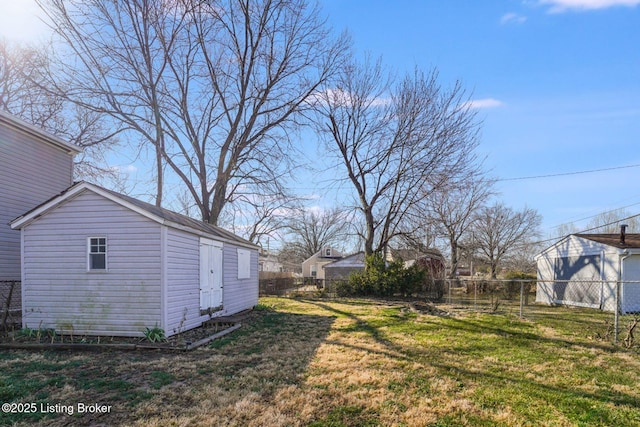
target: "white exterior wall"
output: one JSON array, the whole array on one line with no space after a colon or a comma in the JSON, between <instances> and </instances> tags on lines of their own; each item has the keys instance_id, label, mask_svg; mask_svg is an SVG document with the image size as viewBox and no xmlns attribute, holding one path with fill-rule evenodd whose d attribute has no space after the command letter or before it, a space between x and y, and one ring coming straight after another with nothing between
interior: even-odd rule
<instances>
[{"instance_id":1,"label":"white exterior wall","mask_svg":"<svg viewBox=\"0 0 640 427\"><path fill-rule=\"evenodd\" d=\"M258 249L250 249L251 253L250 268L250 277L246 279L238 279L238 258L237 249L241 247L225 242L223 248L223 264L224 268L223 281L223 310L214 314L215 316L230 315L252 308L258 303L258 295L259 291L258 282Z\"/></svg>"},{"instance_id":2,"label":"white exterior wall","mask_svg":"<svg viewBox=\"0 0 640 427\"><path fill-rule=\"evenodd\" d=\"M538 279L536 297L536 302L551 304L561 304L592 307L608 311L615 311L615 291L620 269L620 254L622 250L597 242L571 235L544 251L536 257ZM597 304L586 303L575 298L569 298L559 299L557 288L565 285L566 282L558 283L554 282L557 278L555 269L556 259L570 257L583 257L586 256L600 256L599 277L595 277L588 268L586 275L577 274L571 278L575 281L568 284L572 291L573 295L582 294L585 300L591 301L596 300Z\"/></svg>"},{"instance_id":3,"label":"white exterior wall","mask_svg":"<svg viewBox=\"0 0 640 427\"><path fill-rule=\"evenodd\" d=\"M621 309L623 313L634 312L640 312L640 255L634 254L624 259L622 268L623 284L621 288L621 301L622 299Z\"/></svg>"},{"instance_id":4,"label":"white exterior wall","mask_svg":"<svg viewBox=\"0 0 640 427\"><path fill-rule=\"evenodd\" d=\"M91 192L85 192L50 212L23 228L23 326L33 328L55 328L61 332L88 335L142 336L146 327L162 326L161 271L161 225ZM107 272L87 272L87 241L88 237L107 237Z\"/></svg>"},{"instance_id":5,"label":"white exterior wall","mask_svg":"<svg viewBox=\"0 0 640 427\"><path fill-rule=\"evenodd\" d=\"M200 326L203 322L212 318L234 314L254 307L258 302L258 249L251 249L251 264L250 279L238 279L238 260L237 249L241 247L228 242L223 242L223 300L222 309L209 315L200 315L200 298L199 237L184 231L168 228L167 235L167 323L165 330L167 336Z\"/></svg>"},{"instance_id":6,"label":"white exterior wall","mask_svg":"<svg viewBox=\"0 0 640 427\"><path fill-rule=\"evenodd\" d=\"M73 154L38 139L32 135L11 125L0 115L0 280L20 280L20 232L9 227L9 222L72 185Z\"/></svg>"},{"instance_id":7,"label":"white exterior wall","mask_svg":"<svg viewBox=\"0 0 640 427\"><path fill-rule=\"evenodd\" d=\"M169 336L200 326L202 322L200 311L200 274L199 265L200 261L199 244L200 238L193 234L167 227L166 288L166 320L165 333Z\"/></svg>"}]
</instances>

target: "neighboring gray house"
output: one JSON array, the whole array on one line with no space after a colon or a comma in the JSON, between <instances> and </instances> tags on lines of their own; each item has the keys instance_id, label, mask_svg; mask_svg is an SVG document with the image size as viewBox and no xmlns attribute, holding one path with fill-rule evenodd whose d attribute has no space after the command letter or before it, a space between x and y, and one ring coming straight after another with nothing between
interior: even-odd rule
<instances>
[{"instance_id":1,"label":"neighboring gray house","mask_svg":"<svg viewBox=\"0 0 640 427\"><path fill-rule=\"evenodd\" d=\"M331 247L327 246L312 256L302 262L302 273L304 278L324 279L324 271L322 267L327 264L331 263L343 257L343 254Z\"/></svg>"},{"instance_id":2,"label":"neighboring gray house","mask_svg":"<svg viewBox=\"0 0 640 427\"><path fill-rule=\"evenodd\" d=\"M365 256L364 252L359 252L345 257L323 266L324 273L324 277L327 282L330 282L348 279L349 276L353 273L363 271L365 267Z\"/></svg>"},{"instance_id":3,"label":"neighboring gray house","mask_svg":"<svg viewBox=\"0 0 640 427\"><path fill-rule=\"evenodd\" d=\"M573 234L562 239L536 256L538 282L537 280L536 302L589 307L615 312L616 300L616 285L620 281L620 306L623 313L640 312L640 234Z\"/></svg>"},{"instance_id":4,"label":"neighboring gray house","mask_svg":"<svg viewBox=\"0 0 640 427\"><path fill-rule=\"evenodd\" d=\"M0 111L0 281L20 281L20 232L10 228L9 224L13 219L69 187L73 180L73 156L80 152L79 148L41 130L5 112Z\"/></svg>"},{"instance_id":5,"label":"neighboring gray house","mask_svg":"<svg viewBox=\"0 0 640 427\"><path fill-rule=\"evenodd\" d=\"M168 336L197 327L212 317L234 314L254 307L258 300L258 247L222 229L89 183L78 183L12 222L12 227L21 230L22 248L22 303L23 327L38 328L54 328L62 333L113 336L142 336L145 328L161 327Z\"/></svg>"}]
</instances>

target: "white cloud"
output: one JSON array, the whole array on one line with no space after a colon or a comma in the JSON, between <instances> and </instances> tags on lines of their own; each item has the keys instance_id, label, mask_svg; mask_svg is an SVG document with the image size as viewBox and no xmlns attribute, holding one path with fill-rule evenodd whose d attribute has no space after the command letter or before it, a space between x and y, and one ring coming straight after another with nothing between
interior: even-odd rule
<instances>
[{"instance_id":1,"label":"white cloud","mask_svg":"<svg viewBox=\"0 0 640 427\"><path fill-rule=\"evenodd\" d=\"M625 7L634 7L640 4L640 0L540 0L540 4L549 6L548 13L561 13L571 11L582 11L603 9L620 6Z\"/></svg>"},{"instance_id":2,"label":"white cloud","mask_svg":"<svg viewBox=\"0 0 640 427\"><path fill-rule=\"evenodd\" d=\"M504 25L509 24L520 24L524 23L527 19L527 17L516 13L507 13L501 17L500 22L500 23Z\"/></svg>"},{"instance_id":3,"label":"white cloud","mask_svg":"<svg viewBox=\"0 0 640 427\"><path fill-rule=\"evenodd\" d=\"M113 166L110 168L113 172L125 174L135 174L138 170L138 169L135 165L131 164L127 165L119 165Z\"/></svg>"},{"instance_id":4,"label":"white cloud","mask_svg":"<svg viewBox=\"0 0 640 427\"><path fill-rule=\"evenodd\" d=\"M494 108L499 107L505 104L501 101L493 98L483 98L485 99L480 99L468 101L465 105L472 109Z\"/></svg>"}]
</instances>

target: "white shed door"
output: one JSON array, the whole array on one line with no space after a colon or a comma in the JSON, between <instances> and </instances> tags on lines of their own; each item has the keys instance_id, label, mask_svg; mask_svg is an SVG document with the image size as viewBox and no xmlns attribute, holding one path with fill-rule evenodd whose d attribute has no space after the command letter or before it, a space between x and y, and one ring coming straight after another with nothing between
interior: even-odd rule
<instances>
[{"instance_id":1,"label":"white shed door","mask_svg":"<svg viewBox=\"0 0 640 427\"><path fill-rule=\"evenodd\" d=\"M223 280L222 243L214 241L209 239L201 238L200 243L200 306L201 310L206 310L210 308L217 308L223 306Z\"/></svg>"}]
</instances>

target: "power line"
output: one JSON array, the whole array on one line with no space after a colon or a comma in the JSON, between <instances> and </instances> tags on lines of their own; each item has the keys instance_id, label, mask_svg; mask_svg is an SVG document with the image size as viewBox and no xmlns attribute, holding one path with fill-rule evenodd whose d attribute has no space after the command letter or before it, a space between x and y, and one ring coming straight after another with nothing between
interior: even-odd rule
<instances>
[{"instance_id":1,"label":"power line","mask_svg":"<svg viewBox=\"0 0 640 427\"><path fill-rule=\"evenodd\" d=\"M582 221L600 216L606 215L606 214L625 209L635 206L640 204L640 201L632 204L616 208L603 211L589 216L573 220L569 220L555 226L547 227L547 229L553 229L563 225Z\"/></svg>"},{"instance_id":2,"label":"power line","mask_svg":"<svg viewBox=\"0 0 640 427\"><path fill-rule=\"evenodd\" d=\"M636 214L628 217L623 218L604 224L599 225L594 227L570 234L582 234L587 232L592 231L611 225L619 223L623 221L635 218L640 216L640 214ZM533 244L537 244L560 240L568 236L568 235L537 241Z\"/></svg>"},{"instance_id":3,"label":"power line","mask_svg":"<svg viewBox=\"0 0 640 427\"><path fill-rule=\"evenodd\" d=\"M571 172L541 175L521 177L509 178L501 178L495 180L497 181L509 181L524 180L533 179L548 178L553 177L574 175L591 173L623 169L631 168L640 167L640 164L631 165L614 167L607 168L582 171Z\"/></svg>"}]
</instances>

